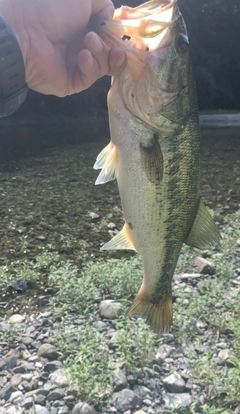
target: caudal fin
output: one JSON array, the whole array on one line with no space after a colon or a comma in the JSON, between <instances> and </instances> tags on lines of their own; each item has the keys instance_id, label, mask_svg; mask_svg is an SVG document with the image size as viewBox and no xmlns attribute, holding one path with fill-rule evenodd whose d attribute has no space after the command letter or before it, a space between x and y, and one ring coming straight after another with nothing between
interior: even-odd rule
<instances>
[{"instance_id":1,"label":"caudal fin","mask_svg":"<svg viewBox=\"0 0 240 414\"><path fill-rule=\"evenodd\" d=\"M138 295L131 306L127 312L127 316L138 316L143 317L153 330L157 333L164 333L168 332L171 326L172 322L172 314L173 316L172 307L172 297L171 293L158 303L153 303L144 299L141 294Z\"/></svg>"}]
</instances>

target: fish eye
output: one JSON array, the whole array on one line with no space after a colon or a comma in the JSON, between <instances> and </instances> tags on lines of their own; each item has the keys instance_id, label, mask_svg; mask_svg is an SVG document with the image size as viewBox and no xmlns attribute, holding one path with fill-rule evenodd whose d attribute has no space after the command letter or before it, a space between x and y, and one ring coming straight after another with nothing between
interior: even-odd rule
<instances>
[{"instance_id":1,"label":"fish eye","mask_svg":"<svg viewBox=\"0 0 240 414\"><path fill-rule=\"evenodd\" d=\"M180 34L182 35L179 35L176 41L176 45L177 49L180 53L185 54L189 49L189 44L188 37L184 35Z\"/></svg>"}]
</instances>

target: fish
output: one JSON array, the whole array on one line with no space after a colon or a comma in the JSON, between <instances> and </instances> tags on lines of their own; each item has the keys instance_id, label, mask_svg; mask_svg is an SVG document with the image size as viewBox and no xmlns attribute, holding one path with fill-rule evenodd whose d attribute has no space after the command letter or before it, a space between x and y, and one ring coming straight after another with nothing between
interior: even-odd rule
<instances>
[{"instance_id":1,"label":"fish","mask_svg":"<svg viewBox=\"0 0 240 414\"><path fill-rule=\"evenodd\" d=\"M134 8L124 6L116 10L112 21L98 21L96 31L109 47L118 45L125 49L128 63L122 73L112 78L111 87L108 94L108 110L111 141L101 152L95 162L94 169L102 169L95 183L100 184L116 179L118 186L125 223L122 230L112 239L102 246L102 250L121 249L135 250L142 257L144 274L142 284L134 301L127 312L129 316L143 317L156 333L167 333L173 324L172 295L172 280L183 243L200 249L204 249L215 246L219 243L220 233L200 196L201 155L198 104L189 48L189 39L185 23L176 0L152 0Z\"/></svg>"}]
</instances>

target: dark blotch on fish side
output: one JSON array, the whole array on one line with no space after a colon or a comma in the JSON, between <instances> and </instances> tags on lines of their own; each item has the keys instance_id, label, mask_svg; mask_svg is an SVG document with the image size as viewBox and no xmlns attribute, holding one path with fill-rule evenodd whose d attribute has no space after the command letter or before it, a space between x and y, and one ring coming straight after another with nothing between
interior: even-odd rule
<instances>
[{"instance_id":1,"label":"dark blotch on fish side","mask_svg":"<svg viewBox=\"0 0 240 414\"><path fill-rule=\"evenodd\" d=\"M163 175L163 157L162 153L158 139L158 134L155 133L153 136L153 139L149 146L145 146L142 144L140 144L140 149L142 162L144 170L149 181L156 185L160 183L162 181Z\"/></svg>"},{"instance_id":2,"label":"dark blotch on fish side","mask_svg":"<svg viewBox=\"0 0 240 414\"><path fill-rule=\"evenodd\" d=\"M131 36L126 35L125 34L122 38L123 41L127 39L128 40L132 39L131 38Z\"/></svg>"},{"instance_id":3,"label":"dark blotch on fish side","mask_svg":"<svg viewBox=\"0 0 240 414\"><path fill-rule=\"evenodd\" d=\"M131 222L128 223L130 229L133 230L133 226Z\"/></svg>"}]
</instances>

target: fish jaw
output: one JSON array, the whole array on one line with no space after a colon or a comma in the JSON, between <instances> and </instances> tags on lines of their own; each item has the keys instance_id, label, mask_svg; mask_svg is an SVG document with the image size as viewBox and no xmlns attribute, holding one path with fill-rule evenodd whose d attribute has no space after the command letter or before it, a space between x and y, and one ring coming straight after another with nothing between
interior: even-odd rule
<instances>
[{"instance_id":1,"label":"fish jaw","mask_svg":"<svg viewBox=\"0 0 240 414\"><path fill-rule=\"evenodd\" d=\"M188 37L186 27L176 1L153 0L133 9L124 6L115 13L115 20L101 22L96 29L105 42L110 46L120 46L126 51L128 64L122 73L113 79L114 83L116 78L119 85L119 92L124 104L131 114L150 127L168 137L181 132L191 114L193 106L190 101L197 98L192 96L195 90L188 47ZM117 20L123 17L127 18L124 20Z\"/></svg>"}]
</instances>

